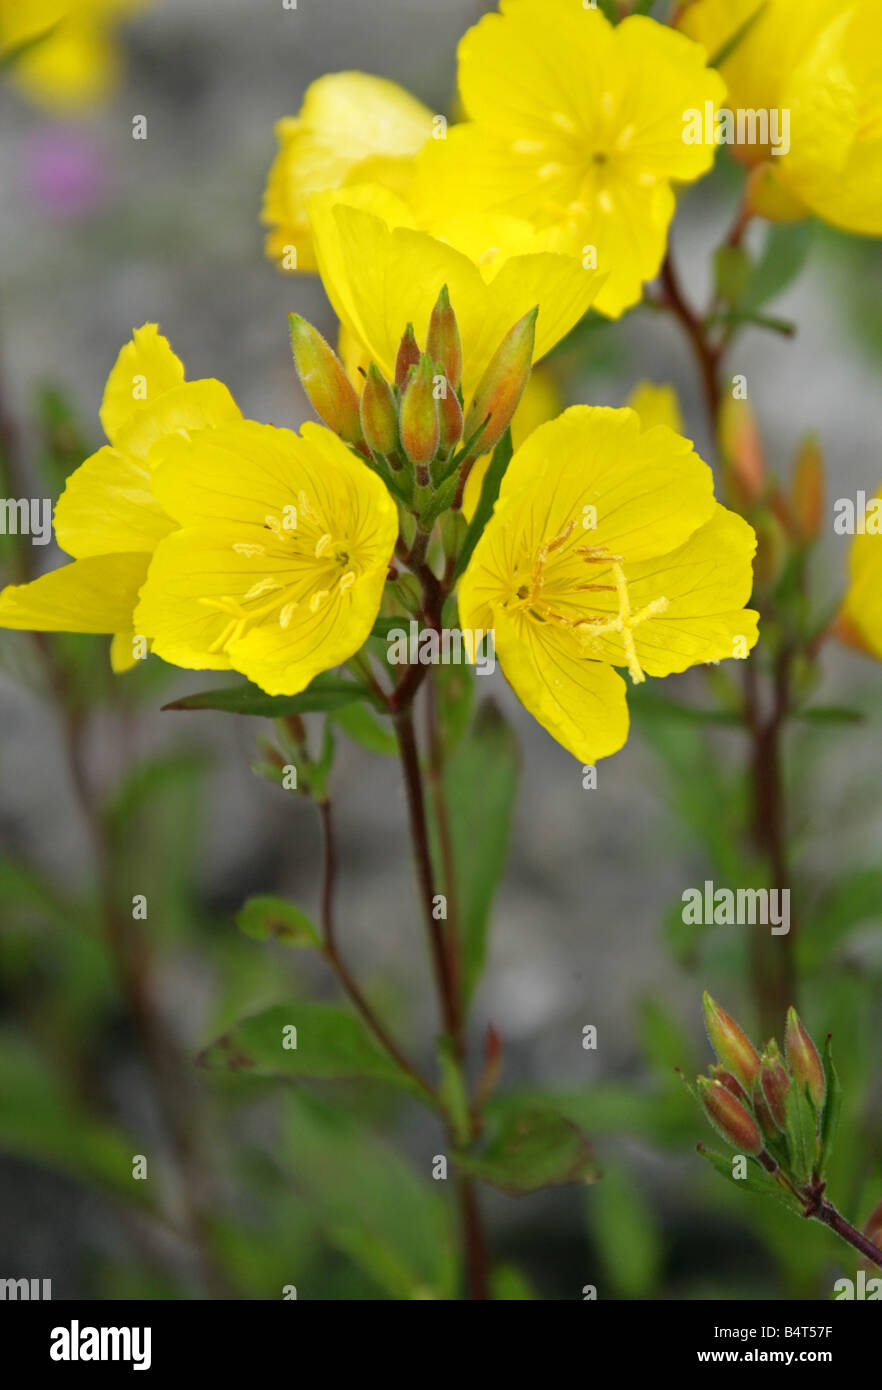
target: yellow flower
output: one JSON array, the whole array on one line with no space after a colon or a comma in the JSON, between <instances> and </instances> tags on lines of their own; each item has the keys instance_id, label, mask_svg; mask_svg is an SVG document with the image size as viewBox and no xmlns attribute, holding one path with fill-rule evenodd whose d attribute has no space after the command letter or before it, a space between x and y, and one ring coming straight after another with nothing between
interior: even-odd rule
<instances>
[{"instance_id":1,"label":"yellow flower","mask_svg":"<svg viewBox=\"0 0 882 1390\"><path fill-rule=\"evenodd\" d=\"M374 361L387 378L391 380L402 333L410 321L421 339L442 286L446 284L461 334L464 364L463 392L468 398L505 334L525 313L538 304L534 360L539 360L578 322L596 296L604 275L585 268L571 255L527 249L499 260L485 255L479 265L463 251L416 228L405 204L386 189L369 184L314 194L309 202L314 249L324 288L347 335L347 360L354 361L353 338L362 348L364 362Z\"/></svg>"},{"instance_id":2,"label":"yellow flower","mask_svg":"<svg viewBox=\"0 0 882 1390\"><path fill-rule=\"evenodd\" d=\"M171 663L195 669L237 669L272 694L294 694L305 688L317 673L346 661L363 645L376 618L398 531L397 510L380 480L327 428L307 422L300 433L247 421L217 430L198 430L163 442L153 482L156 497L180 527L158 545L135 617L137 629L152 638L154 651Z\"/></svg>"},{"instance_id":3,"label":"yellow flower","mask_svg":"<svg viewBox=\"0 0 882 1390\"><path fill-rule=\"evenodd\" d=\"M390 81L359 72L345 72L323 76L308 87L299 116L282 119L275 128L280 147L269 174L264 196L262 219L271 229L266 242L266 255L287 270L315 270L307 207L309 193L348 184L375 181L402 193L409 181L411 161L432 131L432 113L406 91Z\"/></svg>"},{"instance_id":4,"label":"yellow flower","mask_svg":"<svg viewBox=\"0 0 882 1390\"><path fill-rule=\"evenodd\" d=\"M882 536L879 532L867 530L855 536L850 553L850 582L840 615L843 637L852 636L854 643L882 661ZM882 491L869 505L869 512L875 526L875 512L882 514Z\"/></svg>"},{"instance_id":5,"label":"yellow flower","mask_svg":"<svg viewBox=\"0 0 882 1390\"><path fill-rule=\"evenodd\" d=\"M225 386L212 379L184 382L184 368L155 324L144 324L121 351L107 381L99 416L109 441L72 473L54 511L56 543L75 560L26 585L6 587L0 595L0 626L28 630L117 634L112 650L113 669L121 670L133 664L132 615L154 548L176 525L154 496L151 477L152 449L165 436L186 429L201 429L240 419L240 413Z\"/></svg>"},{"instance_id":6,"label":"yellow flower","mask_svg":"<svg viewBox=\"0 0 882 1390\"><path fill-rule=\"evenodd\" d=\"M684 435L685 429L675 389L669 385L658 385L648 381L641 381L633 389L626 403L640 418L643 429L648 429L655 425L665 425L675 433Z\"/></svg>"},{"instance_id":7,"label":"yellow flower","mask_svg":"<svg viewBox=\"0 0 882 1390\"><path fill-rule=\"evenodd\" d=\"M463 629L493 630L497 655L514 692L552 736L584 763L613 753L625 743L628 729L625 683L613 668L626 667L633 681L679 672L696 663L745 656L757 639L757 613L743 608L750 595L755 535L746 521L714 502L712 474L687 441L663 425L644 430L634 410L576 406L537 428L511 459L496 508L476 548L461 585L458 608Z\"/></svg>"},{"instance_id":8,"label":"yellow flower","mask_svg":"<svg viewBox=\"0 0 882 1390\"><path fill-rule=\"evenodd\" d=\"M747 163L762 165L762 177L756 175L752 203L756 210L776 220L789 220L812 212L836 226L859 233L882 236L882 9L877 0L769 0L761 10L761 0L694 0L683 12L680 27L714 53L723 47L751 16L757 16L722 66L732 109L789 113L789 149L773 155L771 147L745 144L732 150Z\"/></svg>"},{"instance_id":9,"label":"yellow flower","mask_svg":"<svg viewBox=\"0 0 882 1390\"><path fill-rule=\"evenodd\" d=\"M50 107L74 109L91 105L105 97L117 82L120 64L119 52L113 31L115 21L144 6L147 0L0 0L0 61L9 60L12 80L33 100Z\"/></svg>"},{"instance_id":10,"label":"yellow flower","mask_svg":"<svg viewBox=\"0 0 882 1390\"><path fill-rule=\"evenodd\" d=\"M459 86L469 121L450 130L446 140L430 141L418 156L411 200L422 224L433 228L455 208L502 213L526 221L552 238L551 244L591 263L593 251L598 269L610 272L595 302L600 311L614 318L639 300L642 282L657 274L675 204L670 182L694 180L710 168L714 149L684 142L684 110L721 102L725 89L718 75L706 68L704 50L678 33L646 17L634 16L613 28L597 9L583 7L580 0L502 0L501 13L486 16L462 38L459 48Z\"/></svg>"}]
</instances>

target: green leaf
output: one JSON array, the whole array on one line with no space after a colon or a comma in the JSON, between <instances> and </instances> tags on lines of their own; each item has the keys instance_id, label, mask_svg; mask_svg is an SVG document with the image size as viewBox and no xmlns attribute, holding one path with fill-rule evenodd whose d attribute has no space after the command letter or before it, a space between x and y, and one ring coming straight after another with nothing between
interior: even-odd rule
<instances>
[{"instance_id":1,"label":"green leaf","mask_svg":"<svg viewBox=\"0 0 882 1390\"><path fill-rule=\"evenodd\" d=\"M817 1115L808 1094L807 1086L801 1086L793 1079L787 1094L785 1108L786 1134L790 1156L791 1171L799 1183L806 1182L810 1179L815 1163L818 1129Z\"/></svg>"},{"instance_id":2,"label":"green leaf","mask_svg":"<svg viewBox=\"0 0 882 1390\"><path fill-rule=\"evenodd\" d=\"M395 755L397 751L397 742L393 734L385 728L367 707L361 704L352 704L334 712L332 717L335 724L355 743L369 752L381 755Z\"/></svg>"},{"instance_id":3,"label":"green leaf","mask_svg":"<svg viewBox=\"0 0 882 1390\"><path fill-rule=\"evenodd\" d=\"M302 1090L285 1097L284 1144L293 1182L308 1198L314 1221L329 1242L356 1262L389 1297L401 1300L446 1299L455 1296L457 1276L450 1208L440 1190L448 1185L431 1181L429 1161L424 1159L424 1177L377 1138L357 1119L328 1105Z\"/></svg>"},{"instance_id":4,"label":"green leaf","mask_svg":"<svg viewBox=\"0 0 882 1390\"><path fill-rule=\"evenodd\" d=\"M824 968L835 948L841 944L855 928L882 921L882 867L857 870L840 879L832 889L821 898L804 924L797 938L797 955L800 969L809 973Z\"/></svg>"},{"instance_id":5,"label":"green leaf","mask_svg":"<svg viewBox=\"0 0 882 1390\"><path fill-rule=\"evenodd\" d=\"M437 689L438 711L442 746L445 758L452 756L465 733L472 715L475 701L476 679L473 668L465 664L452 664L435 666L432 675Z\"/></svg>"},{"instance_id":6,"label":"green leaf","mask_svg":"<svg viewBox=\"0 0 882 1390\"><path fill-rule=\"evenodd\" d=\"M529 1281L524 1274L513 1265L506 1264L496 1266L491 1274L490 1282L493 1301L515 1301L536 1300L536 1295Z\"/></svg>"},{"instance_id":7,"label":"green leaf","mask_svg":"<svg viewBox=\"0 0 882 1390\"><path fill-rule=\"evenodd\" d=\"M770 1197L786 1206L790 1211L801 1215L803 1210L801 1204L790 1191L751 1159L747 1160L747 1175L743 1178L736 1178L733 1173L732 1160L736 1155L727 1156L699 1145L697 1150L715 1169L718 1173L738 1188Z\"/></svg>"},{"instance_id":8,"label":"green leaf","mask_svg":"<svg viewBox=\"0 0 882 1390\"><path fill-rule=\"evenodd\" d=\"M708 59L708 66L718 68L728 60L756 23L767 7L768 0L763 0L759 6L734 32L715 52L712 57Z\"/></svg>"},{"instance_id":9,"label":"green leaf","mask_svg":"<svg viewBox=\"0 0 882 1390\"><path fill-rule=\"evenodd\" d=\"M514 734L492 701L482 703L472 727L446 765L444 778L448 804L455 809L450 828L457 885L463 965L463 984L467 995L474 991L486 958L488 927L493 901L507 858L518 771L518 751Z\"/></svg>"},{"instance_id":10,"label":"green leaf","mask_svg":"<svg viewBox=\"0 0 882 1390\"><path fill-rule=\"evenodd\" d=\"M294 696L271 696L252 683L246 682L235 686L210 690L183 697L163 706L164 710L211 710L274 718L320 711L334 711L360 700L373 701L373 696L367 688L347 678L324 674L316 677L306 690Z\"/></svg>"},{"instance_id":11,"label":"green leaf","mask_svg":"<svg viewBox=\"0 0 882 1390\"><path fill-rule=\"evenodd\" d=\"M44 1062L11 1038L0 1040L0 1094L4 1098L0 1113L0 1149L111 1191L135 1204L153 1206L156 1190L154 1182L133 1179L133 1156L143 1151L141 1143L112 1124L88 1114L71 1097L67 1096Z\"/></svg>"},{"instance_id":12,"label":"green leaf","mask_svg":"<svg viewBox=\"0 0 882 1390\"><path fill-rule=\"evenodd\" d=\"M762 255L755 266L739 301L739 309L754 313L784 291L796 278L804 266L813 241L814 228L808 220L791 224L770 225Z\"/></svg>"},{"instance_id":13,"label":"green leaf","mask_svg":"<svg viewBox=\"0 0 882 1390\"><path fill-rule=\"evenodd\" d=\"M254 896L247 901L236 917L236 925L244 935L260 941L275 940L287 946L302 948L315 948L321 945L319 934L307 915L295 905L273 896Z\"/></svg>"},{"instance_id":14,"label":"green leaf","mask_svg":"<svg viewBox=\"0 0 882 1390\"><path fill-rule=\"evenodd\" d=\"M450 1121L457 1144L467 1143L471 1124L469 1102L462 1067L456 1058L452 1038L442 1037L439 1044L440 1095L443 1108Z\"/></svg>"},{"instance_id":15,"label":"green leaf","mask_svg":"<svg viewBox=\"0 0 882 1390\"><path fill-rule=\"evenodd\" d=\"M792 716L796 720L815 724L851 725L865 722L867 716L861 711L846 707L830 706L813 706L798 711Z\"/></svg>"},{"instance_id":16,"label":"green leaf","mask_svg":"<svg viewBox=\"0 0 882 1390\"><path fill-rule=\"evenodd\" d=\"M750 260L745 250L739 246L724 245L719 247L715 255L715 278L716 292L719 298L732 305L738 304L749 282L752 268Z\"/></svg>"},{"instance_id":17,"label":"green leaf","mask_svg":"<svg viewBox=\"0 0 882 1390\"><path fill-rule=\"evenodd\" d=\"M821 1118L820 1139L820 1149L818 1165L818 1176L823 1179L832 1154L837 1132L842 1105L842 1089L832 1058L832 1037L828 1035L824 1047L823 1062L826 1084L825 1103Z\"/></svg>"},{"instance_id":18,"label":"green leaf","mask_svg":"<svg viewBox=\"0 0 882 1390\"><path fill-rule=\"evenodd\" d=\"M253 1076L296 1080L304 1078L335 1080L350 1078L372 1079L403 1088L425 1101L425 1094L381 1050L360 1020L340 1007L313 1002L294 1001L272 1007L261 1013L241 1021L199 1053L198 1064L208 1069L247 1073Z\"/></svg>"},{"instance_id":19,"label":"green leaf","mask_svg":"<svg viewBox=\"0 0 882 1390\"><path fill-rule=\"evenodd\" d=\"M455 578L459 578L464 573L473 552L493 511L499 492L502 481L513 453L510 428L496 446L483 481L479 501L467 531L456 565Z\"/></svg>"},{"instance_id":20,"label":"green leaf","mask_svg":"<svg viewBox=\"0 0 882 1390\"><path fill-rule=\"evenodd\" d=\"M662 1262L662 1248L655 1215L639 1187L622 1167L606 1171L601 1189L590 1197L588 1204L588 1223L612 1293L616 1298L637 1299L650 1297L658 1279Z\"/></svg>"},{"instance_id":21,"label":"green leaf","mask_svg":"<svg viewBox=\"0 0 882 1390\"><path fill-rule=\"evenodd\" d=\"M479 1154L458 1154L455 1161L469 1173L511 1195L522 1195L552 1186L595 1182L602 1175L587 1136L570 1120L549 1109L535 1108L507 1114L487 1147Z\"/></svg>"}]
</instances>

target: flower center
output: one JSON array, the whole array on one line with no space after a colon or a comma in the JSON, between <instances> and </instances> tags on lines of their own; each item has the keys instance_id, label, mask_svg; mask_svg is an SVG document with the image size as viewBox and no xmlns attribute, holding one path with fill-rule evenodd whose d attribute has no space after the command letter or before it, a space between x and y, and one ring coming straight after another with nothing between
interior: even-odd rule
<instances>
[{"instance_id":1,"label":"flower center","mask_svg":"<svg viewBox=\"0 0 882 1390\"><path fill-rule=\"evenodd\" d=\"M270 615L276 615L281 628L289 628L295 610L303 608L313 615L335 597L344 595L356 581L357 571L352 562L350 542L327 531L302 490L295 506L286 507L282 515L267 515L263 522L268 533L267 542L237 542L231 547L236 554L249 558L266 557L268 568L274 559L279 562L279 577L271 573L256 580L243 594L201 598L202 605L225 615L229 619L210 648L211 653L223 651Z\"/></svg>"},{"instance_id":2,"label":"flower center","mask_svg":"<svg viewBox=\"0 0 882 1390\"><path fill-rule=\"evenodd\" d=\"M535 621L555 623L576 632L587 648L591 648L599 637L607 633L616 633L621 636L629 674L635 684L646 680L635 646L634 629L645 621L666 611L669 602L665 596L656 597L639 610L634 612L621 556L612 554L604 546L572 546L571 554L579 555L587 565L603 565L611 571L614 583L578 582L572 586L580 594L586 591L603 591L616 593L618 612L589 614L579 611L569 614L561 610L559 599L554 605L548 601L543 592L547 585L549 566L554 556L563 549L576 527L576 521L570 521L557 535L543 542L536 554L529 581L519 585L510 601L511 606Z\"/></svg>"}]
</instances>

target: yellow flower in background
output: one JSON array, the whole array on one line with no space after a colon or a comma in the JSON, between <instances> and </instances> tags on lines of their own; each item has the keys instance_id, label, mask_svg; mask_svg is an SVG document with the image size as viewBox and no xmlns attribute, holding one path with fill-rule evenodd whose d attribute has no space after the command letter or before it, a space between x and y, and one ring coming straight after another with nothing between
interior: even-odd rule
<instances>
[{"instance_id":1,"label":"yellow flower in background","mask_svg":"<svg viewBox=\"0 0 882 1390\"><path fill-rule=\"evenodd\" d=\"M621 749L629 732L625 683L614 668L625 667L634 681L679 672L694 664L747 655L757 639L757 614L745 608L751 592L755 533L743 519L715 503L711 471L684 439L663 425L645 429L634 410L576 406L536 429L511 459L493 515L477 545L460 587L459 610L463 629L493 630L500 664L520 700L555 739L582 761L590 762Z\"/></svg>"},{"instance_id":2,"label":"yellow flower in background","mask_svg":"<svg viewBox=\"0 0 882 1390\"><path fill-rule=\"evenodd\" d=\"M163 442L152 484L158 500L179 526L158 545L135 617L137 629L151 638L154 651L171 663L195 669L237 669L271 694L294 694L304 689L317 673L343 663L363 645L376 619L398 532L398 511L382 483L329 429L307 422L300 433L247 421L216 430L196 430Z\"/></svg>"},{"instance_id":3,"label":"yellow flower in background","mask_svg":"<svg viewBox=\"0 0 882 1390\"><path fill-rule=\"evenodd\" d=\"M412 159L432 132L432 113L406 91L391 81L359 72L343 72L324 76L308 86L299 116L283 119L275 126L279 149L268 176L261 220L271 228L266 241L266 255L287 270L316 270L310 232L307 203L310 192L373 180L402 194L409 182Z\"/></svg>"},{"instance_id":4,"label":"yellow flower in background","mask_svg":"<svg viewBox=\"0 0 882 1390\"><path fill-rule=\"evenodd\" d=\"M850 553L850 582L840 614L841 635L882 661L882 534L867 531L855 536ZM882 491L875 500L878 510L882 513ZM874 515L876 508L870 503L870 510Z\"/></svg>"},{"instance_id":5,"label":"yellow flower in background","mask_svg":"<svg viewBox=\"0 0 882 1390\"><path fill-rule=\"evenodd\" d=\"M669 385L660 385L644 380L638 383L629 395L626 405L638 414L644 431L656 425L665 425L675 433L684 434L685 428L675 389Z\"/></svg>"},{"instance_id":6,"label":"yellow flower in background","mask_svg":"<svg viewBox=\"0 0 882 1390\"><path fill-rule=\"evenodd\" d=\"M523 315L538 304L534 360L538 361L578 322L597 295L604 275L584 268L572 255L526 249L500 259L485 254L480 264L453 246L416 228L404 202L376 184L314 194L309 201L312 234L318 268L328 297L348 337L347 355L351 365L359 343L364 363L371 361L391 380L402 333L409 321L421 336L443 285L447 285L461 334L464 366L463 392L469 396L505 334Z\"/></svg>"},{"instance_id":7,"label":"yellow flower in background","mask_svg":"<svg viewBox=\"0 0 882 1390\"><path fill-rule=\"evenodd\" d=\"M714 148L684 142L683 111L721 103L725 89L719 75L706 68L703 48L648 17L630 17L614 28L599 11L574 0L502 0L501 13L488 15L466 33L459 46L459 86L468 121L450 129L447 139L427 142L418 158L410 199L421 224L433 229L456 208L470 214L495 211L527 222L550 238L549 245L590 261L609 274L595 301L600 311L614 318L639 300L642 283L658 273L674 208L672 181L692 181L709 170Z\"/></svg>"},{"instance_id":8,"label":"yellow flower in background","mask_svg":"<svg viewBox=\"0 0 882 1390\"><path fill-rule=\"evenodd\" d=\"M756 16L720 69L729 90L728 102L731 108L785 112L789 121L789 150L774 155L768 147L745 144L732 150L745 162L762 165L764 177L756 182L752 202L757 211L776 220L790 220L812 212L844 230L882 236L882 6L875 0L763 0L695 0L683 10L679 26L712 52L719 51L752 16Z\"/></svg>"},{"instance_id":9,"label":"yellow flower in background","mask_svg":"<svg viewBox=\"0 0 882 1390\"><path fill-rule=\"evenodd\" d=\"M10 76L26 95L44 106L66 109L86 108L106 97L119 79L120 51L114 31L118 21L143 8L148 0L0 0L0 63L8 63Z\"/></svg>"},{"instance_id":10,"label":"yellow flower in background","mask_svg":"<svg viewBox=\"0 0 882 1390\"><path fill-rule=\"evenodd\" d=\"M201 429L239 420L241 414L225 386L212 378L185 383L183 366L155 324L144 324L121 351L107 381L99 416L109 441L72 473L54 511L56 543L74 560L26 585L9 586L0 593L0 626L28 630L115 634L111 657L117 672L134 664L132 616L155 547L176 525L154 496L151 477L152 449L161 438L189 429Z\"/></svg>"}]
</instances>

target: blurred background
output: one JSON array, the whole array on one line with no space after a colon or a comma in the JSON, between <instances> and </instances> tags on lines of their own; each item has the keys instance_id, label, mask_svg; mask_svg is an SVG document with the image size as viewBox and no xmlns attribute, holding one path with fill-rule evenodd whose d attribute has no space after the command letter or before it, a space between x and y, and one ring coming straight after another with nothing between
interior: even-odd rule
<instances>
[{"instance_id":1,"label":"blurred background","mask_svg":"<svg viewBox=\"0 0 882 1390\"><path fill-rule=\"evenodd\" d=\"M309 1097L262 1080L184 1070L171 1116L159 1112L142 1056L157 1018L186 1060L238 1018L289 997L337 997L321 964L241 936L232 919L249 893L277 893L316 909L320 842L312 806L252 774L259 721L207 713L160 713L159 705L211 682L153 661L117 682L110 676L104 638L35 643L26 634L0 633L0 1276L52 1278L53 1298L280 1297L284 1284L311 1298L383 1298L395 1293L338 1233L358 1222L399 1232L414 1267L431 1286L446 1219L419 1195L442 1139L421 1112L353 1087L347 1099L373 1137L362 1144ZM474 1039L492 1020L504 1040L504 1083L569 1094L608 1175L588 1191L568 1187L525 1199L483 1194L494 1253L517 1270L510 1295L572 1300L591 1282L602 1298L828 1297L840 1260L833 1240L706 1174L693 1146L708 1133L671 1078L710 1061L700 1022L703 986L752 1028L740 928L678 931L680 892L711 877L731 833L744 751L737 731L719 735L638 716L628 747L599 768L597 790L583 790L580 767L517 706L500 673L476 683L506 711L522 749L512 847L493 921L489 969L475 1005ZM15 421L33 495L58 495L65 474L103 441L96 410L110 366L135 325L156 320L193 378L215 375L228 385L246 416L295 428L309 413L289 360L286 313L296 309L332 338L335 320L316 277L282 277L263 257L258 211L279 117L297 112L307 83L329 71L357 68L397 80L439 113L453 107L456 40L486 7L463 0L305 0L293 11L276 0L170 0L145 7L120 30L125 70L111 100L75 118L49 112L0 85L0 344L5 411ZM795 884L809 923L800 1009L816 1038L834 1028L851 1105L839 1200L853 1220L880 1199L879 1058L882 893L878 667L850 652L828 650L818 700L866 715L848 726L804 728L789 743ZM745 373L771 468L785 473L804 433L816 430L826 457L830 493L815 578L818 609L830 608L845 585L848 540L832 534L832 499L877 490L882 474L882 251L817 227L806 236L802 269L773 307L799 326L794 339L748 329L730 366ZM435 1020L405 841L403 798L396 763L341 741L332 782L339 833L339 932L352 963L420 1055L428 1058ZM621 405L641 378L672 383L700 452L713 456L692 362L674 324L640 309L618 324L598 323L559 347L549 364L565 400ZM707 295L710 258L737 200L738 175L725 166L682 199L672 237L683 280L694 300ZM138 985L115 978L97 930L102 891L149 897L148 920L132 924L149 962L150 1021L137 1027ZM665 683L673 698L701 700L704 677L699 672ZM148 1157L148 1182L131 1181L132 1155ZM53 545L33 552L39 568L60 562ZM147 140L132 140L133 116L147 117ZM582 1049L584 1025L597 1026L597 1050Z\"/></svg>"}]
</instances>

